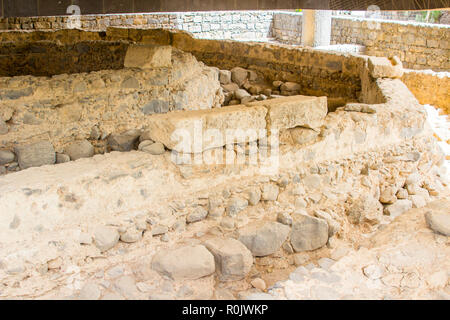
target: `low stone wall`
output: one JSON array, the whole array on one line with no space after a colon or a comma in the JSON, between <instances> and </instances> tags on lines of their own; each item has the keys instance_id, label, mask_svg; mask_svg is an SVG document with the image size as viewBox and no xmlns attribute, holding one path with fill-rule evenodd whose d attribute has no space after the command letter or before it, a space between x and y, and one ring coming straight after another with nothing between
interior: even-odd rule
<instances>
[{"instance_id":1,"label":"low stone wall","mask_svg":"<svg viewBox=\"0 0 450 320\"><path fill-rule=\"evenodd\" d=\"M103 51L95 51L96 46L100 47L112 45L110 56L114 56L116 61L111 68L116 69L124 58L124 50L114 50L116 43L127 43L132 42L171 45L183 51L191 53L199 60L211 66L229 70L237 66L258 71L270 82L276 80L298 82L301 86L300 94L308 95L338 97L346 97L350 99L356 99L361 88L359 76L361 68L365 58L354 55L350 55L300 48L259 43L197 39L185 32L156 29L136 29L114 28L110 27L106 32L92 32L73 30L26 32L9 31L0 33L0 47L11 47L10 42L26 44L30 48L39 48L44 43L58 43L64 50L88 43L92 44L91 52L95 55ZM79 60L79 67L69 68L67 72L75 71L79 68L85 71L91 71L89 67L98 68L93 62L101 57L92 57L84 61L88 64L83 67L83 59ZM0 70L19 70L23 69L20 59L10 61L4 60L4 65ZM53 52L41 52L42 57ZM62 68L54 67L49 69L62 71ZM56 57L64 58L63 54ZM33 52L27 54L33 57Z\"/></svg>"},{"instance_id":2,"label":"low stone wall","mask_svg":"<svg viewBox=\"0 0 450 320\"><path fill-rule=\"evenodd\" d=\"M271 36L271 27L273 19L273 12L269 11L216 11L214 12L157 13L102 15L84 15L80 16L80 25L76 27L85 30L105 30L110 27L162 28L177 29L190 32L199 38L230 39L265 39ZM0 30L55 30L69 28L72 24L72 18L68 16L59 16L55 17L36 17L6 18L0 19Z\"/></svg>"},{"instance_id":3,"label":"low stone wall","mask_svg":"<svg viewBox=\"0 0 450 320\"><path fill-rule=\"evenodd\" d=\"M106 152L105 137L113 133L144 127L147 114L164 113L175 110L188 110L207 109L221 105L221 91L217 70L205 66L191 55L174 49L172 53L168 52L168 59L173 61L170 66L155 66L149 69L126 68L122 65L119 70L104 70L96 72L58 75L51 77L39 77L29 76L0 78L0 120L7 123L8 130L0 135L1 148L11 149L18 144L25 144L43 140L50 141L57 152L63 152L64 146L75 140L90 139L96 148L96 153Z\"/></svg>"},{"instance_id":4,"label":"low stone wall","mask_svg":"<svg viewBox=\"0 0 450 320\"><path fill-rule=\"evenodd\" d=\"M365 46L367 55L380 56L396 55L402 60L404 67L414 69L432 69L436 71L450 71L450 62L448 58L450 54L450 26L433 24L394 21L376 20L351 17L333 16L332 24L331 44L357 44ZM275 39L290 44L301 44L302 13L284 13L276 12L274 16L274 20L272 32Z\"/></svg>"},{"instance_id":5,"label":"low stone wall","mask_svg":"<svg viewBox=\"0 0 450 320\"><path fill-rule=\"evenodd\" d=\"M429 70L425 71L407 70L402 77L402 81L406 84L409 89L415 96L421 104L429 104L441 109L445 114L450 114L450 74L447 72L436 73Z\"/></svg>"}]
</instances>

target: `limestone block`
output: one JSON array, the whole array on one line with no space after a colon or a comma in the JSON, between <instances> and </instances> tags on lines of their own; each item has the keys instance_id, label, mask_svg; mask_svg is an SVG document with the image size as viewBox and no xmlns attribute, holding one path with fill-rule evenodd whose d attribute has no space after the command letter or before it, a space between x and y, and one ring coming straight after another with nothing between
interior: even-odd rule
<instances>
[{"instance_id":1,"label":"limestone block","mask_svg":"<svg viewBox=\"0 0 450 320\"><path fill-rule=\"evenodd\" d=\"M152 261L152 268L162 274L166 275L175 280L180 280L189 279L194 280L214 273L215 269L215 264L214 257L203 245L198 245L194 246L187 246L169 250L162 250L156 253Z\"/></svg>"},{"instance_id":2,"label":"limestone block","mask_svg":"<svg viewBox=\"0 0 450 320\"><path fill-rule=\"evenodd\" d=\"M124 65L125 68L135 68L146 69L167 67L171 67L172 47L170 46L159 46L147 44L145 45L129 45L125 58Z\"/></svg>"},{"instance_id":3,"label":"limestone block","mask_svg":"<svg viewBox=\"0 0 450 320\"><path fill-rule=\"evenodd\" d=\"M219 275L219 279L223 281L234 280L241 280L248 274L253 264L253 258L252 253L248 250L246 246L239 241L231 238L214 238L205 242L205 246L213 255L215 259L217 271Z\"/></svg>"},{"instance_id":4,"label":"limestone block","mask_svg":"<svg viewBox=\"0 0 450 320\"><path fill-rule=\"evenodd\" d=\"M403 67L401 61L396 57L389 59L385 57L369 57L368 61L368 65L370 73L373 78L401 78L403 75Z\"/></svg>"},{"instance_id":5,"label":"limestone block","mask_svg":"<svg viewBox=\"0 0 450 320\"><path fill-rule=\"evenodd\" d=\"M255 106L262 105L268 109L268 116L269 126L271 130L276 129L287 129L299 126L315 129L321 127L327 113L327 97L303 96L299 95L293 96L274 99L251 103L249 105Z\"/></svg>"},{"instance_id":6,"label":"limestone block","mask_svg":"<svg viewBox=\"0 0 450 320\"><path fill-rule=\"evenodd\" d=\"M255 106L250 108L240 105L225 108L210 110L199 110L178 112L174 112L167 114L155 115L149 119L148 124L149 137L154 141L161 142L169 149L184 153L202 152L206 150L223 146L227 144L227 136L232 137L235 143L240 143L252 141L256 141L261 130L265 130L267 109L262 106Z\"/></svg>"}]
</instances>

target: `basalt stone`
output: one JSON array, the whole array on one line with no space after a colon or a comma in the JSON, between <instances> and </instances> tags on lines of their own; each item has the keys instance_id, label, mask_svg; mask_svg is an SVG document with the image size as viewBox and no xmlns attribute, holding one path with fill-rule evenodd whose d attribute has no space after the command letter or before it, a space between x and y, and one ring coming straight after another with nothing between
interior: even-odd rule
<instances>
[{"instance_id":1,"label":"basalt stone","mask_svg":"<svg viewBox=\"0 0 450 320\"><path fill-rule=\"evenodd\" d=\"M122 82L121 87L124 89L139 89L140 83L139 85L139 81L135 78L133 77L129 77Z\"/></svg>"},{"instance_id":2,"label":"basalt stone","mask_svg":"<svg viewBox=\"0 0 450 320\"><path fill-rule=\"evenodd\" d=\"M156 86L163 86L168 84L169 82L169 73L168 69L161 69L159 70L158 70L149 78L148 83L149 85Z\"/></svg>"},{"instance_id":3,"label":"basalt stone","mask_svg":"<svg viewBox=\"0 0 450 320\"><path fill-rule=\"evenodd\" d=\"M77 141L72 143L65 148L65 153L69 156L71 160L77 160L83 158L88 158L93 156L94 154L94 148L90 142L86 140L80 140L82 141Z\"/></svg>"},{"instance_id":4,"label":"basalt stone","mask_svg":"<svg viewBox=\"0 0 450 320\"><path fill-rule=\"evenodd\" d=\"M19 165L21 169L26 169L32 167L38 167L43 165L54 164L56 161L56 154L52 144L48 141L43 141L35 143L21 146L15 147L15 152L17 156Z\"/></svg>"},{"instance_id":5,"label":"basalt stone","mask_svg":"<svg viewBox=\"0 0 450 320\"><path fill-rule=\"evenodd\" d=\"M33 89L30 87L22 89L4 90L0 91L0 100L4 100L8 99L11 100L15 100L24 97L29 96L33 93Z\"/></svg>"},{"instance_id":6,"label":"basalt stone","mask_svg":"<svg viewBox=\"0 0 450 320\"><path fill-rule=\"evenodd\" d=\"M213 238L204 243L205 247L213 254L215 260L217 272L221 281L230 281L241 280L249 273L253 263L253 258L252 254L242 242L231 238Z\"/></svg>"},{"instance_id":7,"label":"basalt stone","mask_svg":"<svg viewBox=\"0 0 450 320\"><path fill-rule=\"evenodd\" d=\"M281 247L283 243L288 237L290 228L287 226L277 222L257 222L240 229L238 240L242 242L252 253L255 256L266 256L275 253Z\"/></svg>"},{"instance_id":8,"label":"basalt stone","mask_svg":"<svg viewBox=\"0 0 450 320\"><path fill-rule=\"evenodd\" d=\"M122 152L134 150L139 139L141 133L140 132L136 130L137 131L132 130L134 131L129 131L123 134L113 134L109 136L107 140L108 144L109 147L114 151L122 151Z\"/></svg>"},{"instance_id":9,"label":"basalt stone","mask_svg":"<svg viewBox=\"0 0 450 320\"><path fill-rule=\"evenodd\" d=\"M14 153L10 151L0 150L0 165L3 165L14 161L15 157Z\"/></svg>"},{"instance_id":10,"label":"basalt stone","mask_svg":"<svg viewBox=\"0 0 450 320\"><path fill-rule=\"evenodd\" d=\"M328 225L325 220L305 215L297 215L295 221L293 222L291 234L291 242L293 249L297 252L308 251L317 249L323 246L327 243L329 234L328 229Z\"/></svg>"},{"instance_id":11,"label":"basalt stone","mask_svg":"<svg viewBox=\"0 0 450 320\"><path fill-rule=\"evenodd\" d=\"M168 101L160 100L152 100L145 104L142 108L142 112L147 115L151 114L160 113L167 113L169 110L169 103Z\"/></svg>"}]
</instances>

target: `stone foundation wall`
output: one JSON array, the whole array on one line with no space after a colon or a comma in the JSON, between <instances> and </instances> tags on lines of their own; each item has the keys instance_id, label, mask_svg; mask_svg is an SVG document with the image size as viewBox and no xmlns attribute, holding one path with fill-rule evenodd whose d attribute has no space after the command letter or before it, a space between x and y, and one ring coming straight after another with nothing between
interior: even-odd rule
<instances>
[{"instance_id":1,"label":"stone foundation wall","mask_svg":"<svg viewBox=\"0 0 450 320\"><path fill-rule=\"evenodd\" d=\"M450 71L450 62L448 58L450 54L450 26L422 23L374 20L351 17L351 18L333 16L332 24L331 44L357 44L366 46L366 55L382 56L396 55L402 60L404 67L414 69L431 69L437 71ZM302 13L275 13L272 34L278 40L290 44L301 44Z\"/></svg>"},{"instance_id":2,"label":"stone foundation wall","mask_svg":"<svg viewBox=\"0 0 450 320\"><path fill-rule=\"evenodd\" d=\"M346 97L350 99L356 99L361 89L359 75L365 57L286 46L280 46L263 43L247 43L243 42L199 39L194 38L187 33L160 29L138 29L108 28L106 32L91 32L72 30L25 32L9 31L0 33L0 47L6 47L11 54L11 42L24 44L31 47L41 48L42 44L57 43L65 50L87 44L92 44L91 52L95 55L108 49L103 47L112 46L110 56L116 59L110 69L119 68L124 56L126 43L132 42L165 45L171 45L183 51L191 53L199 60L211 66L229 70L238 66L260 72L270 82L276 80L298 82L301 86L301 94L309 95L337 97ZM100 57L89 57L84 67L82 58L78 62L78 66L69 68L67 72L75 71L79 68L86 72L105 66L109 60L108 55L103 64L97 65L93 62L97 61ZM23 70L20 58L12 61L3 60L3 66L0 65L0 70ZM30 58L22 56L25 61L34 57L34 53L27 53ZM43 72L38 64L38 70L30 74L39 74ZM39 53L44 57L52 53L52 51ZM48 70L63 71L56 66ZM75 51L69 55L77 55ZM120 43L119 50L115 47Z\"/></svg>"},{"instance_id":3,"label":"stone foundation wall","mask_svg":"<svg viewBox=\"0 0 450 320\"><path fill-rule=\"evenodd\" d=\"M199 38L230 39L264 39L271 36L271 27L273 19L273 12L269 11L218 11L214 12L159 13L103 15L81 15L79 28L83 30L105 30L109 27L164 28L184 30L190 32ZM72 21L70 16L58 16L56 17L46 17L6 18L0 19L0 30L54 30L70 28Z\"/></svg>"},{"instance_id":4,"label":"stone foundation wall","mask_svg":"<svg viewBox=\"0 0 450 320\"><path fill-rule=\"evenodd\" d=\"M58 75L51 77L43 77L25 76L0 78L0 120L7 125L8 130L0 135L0 148L11 149L18 144L25 144L43 140L50 141L57 152L63 152L64 146L75 140L90 139L96 149L96 153L105 153L107 149L105 137L111 134L143 127L148 115L176 110L188 110L207 109L221 105L221 91L217 70L206 66L189 54L174 50L171 67L156 67L149 69L122 68L118 70L104 70L96 72Z\"/></svg>"}]
</instances>

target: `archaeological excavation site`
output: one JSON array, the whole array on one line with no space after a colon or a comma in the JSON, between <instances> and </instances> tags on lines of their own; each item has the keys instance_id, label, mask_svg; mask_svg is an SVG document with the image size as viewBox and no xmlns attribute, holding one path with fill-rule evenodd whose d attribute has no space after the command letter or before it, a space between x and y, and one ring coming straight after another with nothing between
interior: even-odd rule
<instances>
[{"instance_id":1,"label":"archaeological excavation site","mask_svg":"<svg viewBox=\"0 0 450 320\"><path fill-rule=\"evenodd\" d=\"M17 7L21 1L0 0L0 300L375 300L450 300L450 167L450 14L448 1L431 1L430 7L372 9L339 7L341 1L321 1L331 5L298 10L311 1L257 1L246 8L236 7L236 1L209 1L206 9L187 1L161 2L156 9L144 6L158 1L89 1L28 1L29 7Z\"/></svg>"}]
</instances>

